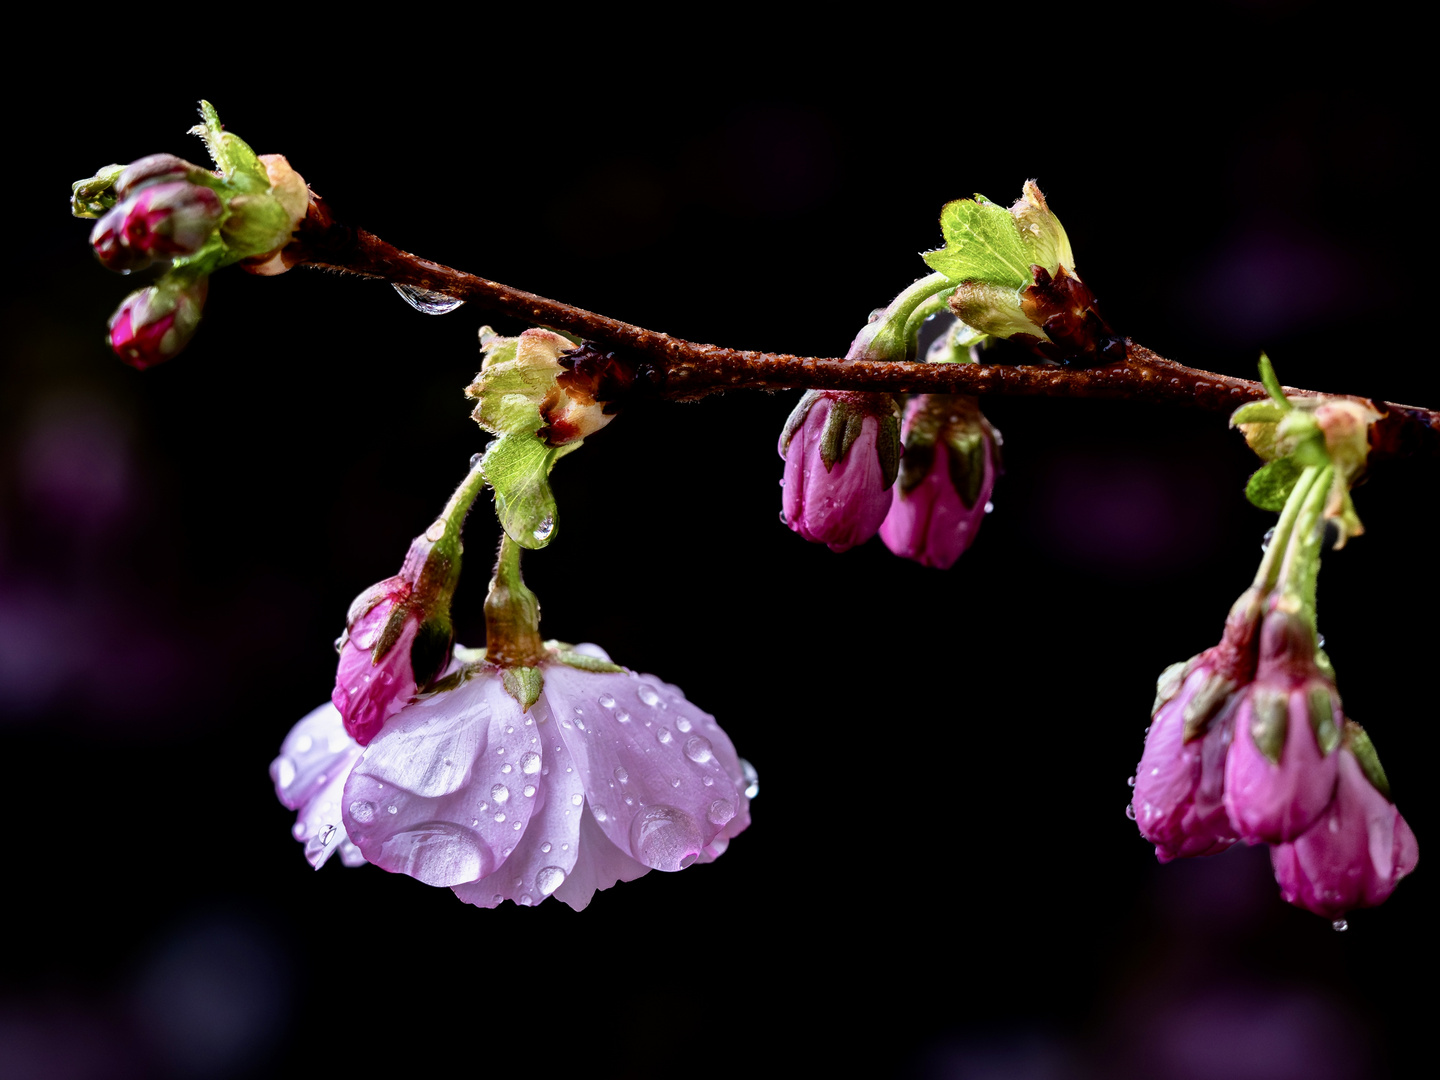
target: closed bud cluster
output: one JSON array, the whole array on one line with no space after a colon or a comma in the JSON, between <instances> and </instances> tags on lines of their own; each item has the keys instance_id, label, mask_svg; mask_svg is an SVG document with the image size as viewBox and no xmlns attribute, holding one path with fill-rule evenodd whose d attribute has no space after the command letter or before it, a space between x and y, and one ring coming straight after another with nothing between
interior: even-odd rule
<instances>
[{"instance_id":1,"label":"closed bud cluster","mask_svg":"<svg viewBox=\"0 0 1440 1080\"><path fill-rule=\"evenodd\" d=\"M127 272L146 268L155 260L195 255L208 242L226 212L217 194L210 188L180 179L148 185L116 206L97 222L91 234L92 246L101 263L111 270Z\"/></svg>"},{"instance_id":2,"label":"closed bud cluster","mask_svg":"<svg viewBox=\"0 0 1440 1080\"><path fill-rule=\"evenodd\" d=\"M1369 740L1359 726L1345 719L1334 682L1305 615L1291 610L1286 597L1252 588L1234 605L1221 644L1162 675L1129 812L1161 861L1217 853L1239 840L1271 844L1276 877L1285 900L1337 921L1350 909L1380 904L1416 864L1417 846L1412 832L1389 799L1389 788Z\"/></svg>"},{"instance_id":3,"label":"closed bud cluster","mask_svg":"<svg viewBox=\"0 0 1440 1080\"><path fill-rule=\"evenodd\" d=\"M876 535L891 509L891 488L899 469L900 447L897 407L890 395L822 391L808 391L792 413L779 439L778 450L785 461L781 519L806 540L826 544L835 552L844 552Z\"/></svg>"},{"instance_id":4,"label":"closed bud cluster","mask_svg":"<svg viewBox=\"0 0 1440 1080\"><path fill-rule=\"evenodd\" d=\"M883 541L894 554L943 570L952 566L973 541L987 511L998 468L1000 436L984 417L975 398L956 395L918 395L907 402L902 432L904 451L889 510L879 531Z\"/></svg>"}]
</instances>

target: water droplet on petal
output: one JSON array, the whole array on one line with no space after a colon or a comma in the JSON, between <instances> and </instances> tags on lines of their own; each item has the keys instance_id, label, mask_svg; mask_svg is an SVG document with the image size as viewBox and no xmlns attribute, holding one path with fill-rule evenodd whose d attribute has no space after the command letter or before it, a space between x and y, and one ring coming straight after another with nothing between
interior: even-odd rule
<instances>
[{"instance_id":1,"label":"water droplet on petal","mask_svg":"<svg viewBox=\"0 0 1440 1080\"><path fill-rule=\"evenodd\" d=\"M617 766L614 771L615 778L622 784L628 782L629 776L628 771L622 766Z\"/></svg>"},{"instance_id":2,"label":"water droplet on petal","mask_svg":"<svg viewBox=\"0 0 1440 1080\"><path fill-rule=\"evenodd\" d=\"M1323 649L1326 643L1326 639L1324 634L1319 634L1317 637L1317 647Z\"/></svg>"},{"instance_id":3,"label":"water droplet on petal","mask_svg":"<svg viewBox=\"0 0 1440 1080\"><path fill-rule=\"evenodd\" d=\"M1125 810L1126 816L1129 820L1134 821L1138 818L1133 804L1127 804Z\"/></svg>"},{"instance_id":4,"label":"water droplet on petal","mask_svg":"<svg viewBox=\"0 0 1440 1080\"><path fill-rule=\"evenodd\" d=\"M396 805L392 804L387 807L387 812L392 815L398 814L398 809Z\"/></svg>"},{"instance_id":5,"label":"water droplet on petal","mask_svg":"<svg viewBox=\"0 0 1440 1080\"><path fill-rule=\"evenodd\" d=\"M528 798L532 798L535 796L537 789L534 784L527 784L523 789L523 795Z\"/></svg>"},{"instance_id":6,"label":"water droplet on petal","mask_svg":"<svg viewBox=\"0 0 1440 1080\"><path fill-rule=\"evenodd\" d=\"M593 805L591 808L593 815L598 822L605 822L608 818L608 813L605 807L600 805Z\"/></svg>"},{"instance_id":7,"label":"water droplet on petal","mask_svg":"<svg viewBox=\"0 0 1440 1080\"><path fill-rule=\"evenodd\" d=\"M689 733L692 729L692 722L686 718L682 717L676 720L675 726L681 733Z\"/></svg>"},{"instance_id":8,"label":"water droplet on petal","mask_svg":"<svg viewBox=\"0 0 1440 1080\"><path fill-rule=\"evenodd\" d=\"M522 894L517 901L520 906L532 906L534 903L534 899L527 894Z\"/></svg>"},{"instance_id":9,"label":"water droplet on petal","mask_svg":"<svg viewBox=\"0 0 1440 1080\"><path fill-rule=\"evenodd\" d=\"M1332 922L1332 927L1334 931L1341 932L1348 930L1348 921L1344 919L1337 919Z\"/></svg>"},{"instance_id":10,"label":"water droplet on petal","mask_svg":"<svg viewBox=\"0 0 1440 1080\"><path fill-rule=\"evenodd\" d=\"M533 775L538 772L541 766L541 760L539 755L532 751L528 751L521 756L520 763L522 771L525 775Z\"/></svg>"},{"instance_id":11,"label":"water droplet on petal","mask_svg":"<svg viewBox=\"0 0 1440 1080\"><path fill-rule=\"evenodd\" d=\"M488 871L490 859L489 852L469 830L449 823L433 822L412 830L397 833L385 841L376 862L386 870L406 874L433 886L448 887L479 879Z\"/></svg>"},{"instance_id":12,"label":"water droplet on petal","mask_svg":"<svg viewBox=\"0 0 1440 1080\"><path fill-rule=\"evenodd\" d=\"M668 728L662 727L656 733L657 740L663 745L668 745L672 740L672 735Z\"/></svg>"},{"instance_id":13,"label":"water droplet on petal","mask_svg":"<svg viewBox=\"0 0 1440 1080\"><path fill-rule=\"evenodd\" d=\"M290 758L282 756L277 759L274 765L274 777L278 786L283 789L289 788L293 783L296 777L296 766Z\"/></svg>"},{"instance_id":14,"label":"water droplet on petal","mask_svg":"<svg viewBox=\"0 0 1440 1080\"><path fill-rule=\"evenodd\" d=\"M723 800L717 800L711 803L707 816L710 822L718 826L722 826L729 822L735 815L735 808L730 802Z\"/></svg>"},{"instance_id":15,"label":"water droplet on petal","mask_svg":"<svg viewBox=\"0 0 1440 1080\"><path fill-rule=\"evenodd\" d=\"M745 796L749 799L753 799L757 797L759 789L758 772L748 760L741 758L739 762L747 785L744 792Z\"/></svg>"},{"instance_id":16,"label":"water droplet on petal","mask_svg":"<svg viewBox=\"0 0 1440 1080\"><path fill-rule=\"evenodd\" d=\"M502 812L494 814L494 821L497 823L503 823L506 819L506 815Z\"/></svg>"},{"instance_id":17,"label":"water droplet on petal","mask_svg":"<svg viewBox=\"0 0 1440 1080\"><path fill-rule=\"evenodd\" d=\"M583 795L577 793L571 796L571 804L577 807L582 805L584 800Z\"/></svg>"},{"instance_id":18,"label":"water droplet on petal","mask_svg":"<svg viewBox=\"0 0 1440 1080\"><path fill-rule=\"evenodd\" d=\"M687 757L698 764L703 764L710 761L713 756L711 743L705 737L696 735L687 739L684 745L684 751Z\"/></svg>"},{"instance_id":19,"label":"water droplet on petal","mask_svg":"<svg viewBox=\"0 0 1440 1080\"><path fill-rule=\"evenodd\" d=\"M541 869L536 876L536 887L543 896L549 896L564 883L565 875L564 871L557 867L549 866Z\"/></svg>"},{"instance_id":20,"label":"water droplet on petal","mask_svg":"<svg viewBox=\"0 0 1440 1080\"><path fill-rule=\"evenodd\" d=\"M547 841L541 845L540 850L544 853L549 853L552 849L552 844Z\"/></svg>"},{"instance_id":21,"label":"water droplet on petal","mask_svg":"<svg viewBox=\"0 0 1440 1080\"><path fill-rule=\"evenodd\" d=\"M635 816L630 828L630 844L635 858L643 864L665 872L677 871L691 865L703 851L703 838L693 820L683 811L677 808L663 805L652 805Z\"/></svg>"},{"instance_id":22,"label":"water droplet on petal","mask_svg":"<svg viewBox=\"0 0 1440 1080\"><path fill-rule=\"evenodd\" d=\"M984 508L984 513L988 515L989 514L993 513L994 509L995 509L993 501L987 501Z\"/></svg>"},{"instance_id":23,"label":"water droplet on petal","mask_svg":"<svg viewBox=\"0 0 1440 1080\"><path fill-rule=\"evenodd\" d=\"M508 789L505 785L497 783L493 785L490 791L491 797L496 804L502 804L508 800L510 793Z\"/></svg>"},{"instance_id":24,"label":"water droplet on petal","mask_svg":"<svg viewBox=\"0 0 1440 1080\"><path fill-rule=\"evenodd\" d=\"M427 529L425 535L427 540L434 542L438 542L443 538L446 531L447 523L443 517L435 520Z\"/></svg>"},{"instance_id":25,"label":"water droplet on petal","mask_svg":"<svg viewBox=\"0 0 1440 1080\"><path fill-rule=\"evenodd\" d=\"M622 709L616 711L615 716L616 720L621 723L628 723L631 718L630 714L626 711Z\"/></svg>"},{"instance_id":26,"label":"water droplet on petal","mask_svg":"<svg viewBox=\"0 0 1440 1080\"><path fill-rule=\"evenodd\" d=\"M349 810L352 818L357 822L363 824L373 820L375 813L375 807L373 803L362 800L356 800L350 804Z\"/></svg>"},{"instance_id":27,"label":"water droplet on petal","mask_svg":"<svg viewBox=\"0 0 1440 1080\"><path fill-rule=\"evenodd\" d=\"M319 835L319 840L322 845L328 845L337 832L336 826L332 824L327 824L322 829Z\"/></svg>"},{"instance_id":28,"label":"water droplet on petal","mask_svg":"<svg viewBox=\"0 0 1440 1080\"><path fill-rule=\"evenodd\" d=\"M648 706L655 706L658 702L659 698L657 693L651 685L641 683L637 689L637 695L640 700Z\"/></svg>"},{"instance_id":29,"label":"water droplet on petal","mask_svg":"<svg viewBox=\"0 0 1440 1080\"><path fill-rule=\"evenodd\" d=\"M615 700L613 696L607 693L601 695L598 700L598 703L603 707L608 709L613 708L615 704Z\"/></svg>"},{"instance_id":30,"label":"water droplet on petal","mask_svg":"<svg viewBox=\"0 0 1440 1080\"><path fill-rule=\"evenodd\" d=\"M1127 778L1127 785L1133 788L1136 783L1136 777L1133 775Z\"/></svg>"},{"instance_id":31,"label":"water droplet on petal","mask_svg":"<svg viewBox=\"0 0 1440 1080\"><path fill-rule=\"evenodd\" d=\"M392 283L394 290L413 308L421 313L435 315L444 314L454 311L463 305L464 301L433 291L405 284Z\"/></svg>"}]
</instances>

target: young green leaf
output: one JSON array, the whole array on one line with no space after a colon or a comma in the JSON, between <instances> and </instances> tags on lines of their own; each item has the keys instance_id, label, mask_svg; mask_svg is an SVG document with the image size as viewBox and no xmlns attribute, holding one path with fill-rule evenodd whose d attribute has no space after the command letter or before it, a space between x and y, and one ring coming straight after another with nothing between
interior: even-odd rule
<instances>
[{"instance_id":1,"label":"young green leaf","mask_svg":"<svg viewBox=\"0 0 1440 1080\"><path fill-rule=\"evenodd\" d=\"M989 202L965 199L948 202L942 209L940 223L946 246L922 255L927 265L954 281L980 282L1017 290L1031 284L1031 253L1021 238L1015 219L1009 210Z\"/></svg>"},{"instance_id":2,"label":"young green leaf","mask_svg":"<svg viewBox=\"0 0 1440 1080\"><path fill-rule=\"evenodd\" d=\"M1278 513L1283 510L1290 493L1303 470L1302 466L1292 457L1283 457L1268 463L1254 473L1247 484L1246 495L1251 503L1261 509Z\"/></svg>"}]
</instances>

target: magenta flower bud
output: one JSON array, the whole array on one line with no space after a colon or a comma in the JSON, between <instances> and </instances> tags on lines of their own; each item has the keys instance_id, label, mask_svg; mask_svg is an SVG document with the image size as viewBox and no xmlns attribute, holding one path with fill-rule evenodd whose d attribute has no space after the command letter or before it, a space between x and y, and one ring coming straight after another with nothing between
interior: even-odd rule
<instances>
[{"instance_id":1,"label":"magenta flower bud","mask_svg":"<svg viewBox=\"0 0 1440 1080\"><path fill-rule=\"evenodd\" d=\"M881 539L894 554L937 568L949 569L972 543L986 513L996 477L999 436L984 418L974 397L920 394L907 402L903 432L905 448L889 511L880 529Z\"/></svg>"},{"instance_id":2,"label":"magenta flower bud","mask_svg":"<svg viewBox=\"0 0 1440 1080\"><path fill-rule=\"evenodd\" d=\"M898 470L900 451L895 403L888 395L808 391L792 413L779 440L779 454L785 459L783 503L783 521L807 540L827 544L833 551L843 552L872 537L879 529L890 508L890 490Z\"/></svg>"},{"instance_id":3,"label":"magenta flower bud","mask_svg":"<svg viewBox=\"0 0 1440 1080\"><path fill-rule=\"evenodd\" d=\"M1321 818L1295 840L1272 847L1272 863L1284 900L1335 921L1353 909L1376 906L1387 899L1401 879L1416 867L1419 848L1414 834L1389 798L1388 785L1367 737L1359 726L1347 721L1345 742L1336 754L1338 780L1334 797Z\"/></svg>"},{"instance_id":4,"label":"magenta flower bud","mask_svg":"<svg viewBox=\"0 0 1440 1080\"><path fill-rule=\"evenodd\" d=\"M117 231L121 242L130 248L158 258L171 258L195 254L208 242L224 214L224 207L216 193L210 188L182 181L147 186L113 209L101 225L114 215L122 215L123 222Z\"/></svg>"},{"instance_id":5,"label":"magenta flower bud","mask_svg":"<svg viewBox=\"0 0 1440 1080\"><path fill-rule=\"evenodd\" d=\"M347 620L347 629L339 643L340 656L331 700L341 716L345 730L361 747L369 744L389 717L400 711L418 691L412 651L422 620L422 613L404 606L411 593L410 583L398 576L378 584L357 599ZM398 633L392 633L383 652L376 649L399 608Z\"/></svg>"},{"instance_id":6,"label":"magenta flower bud","mask_svg":"<svg viewBox=\"0 0 1440 1080\"><path fill-rule=\"evenodd\" d=\"M157 285L136 291L125 298L110 320L108 338L112 350L127 364L142 370L171 358L187 345L198 327L207 288L207 279L203 278L186 284L164 279Z\"/></svg>"},{"instance_id":7,"label":"magenta flower bud","mask_svg":"<svg viewBox=\"0 0 1440 1080\"><path fill-rule=\"evenodd\" d=\"M1130 811L1144 837L1155 845L1159 861L1213 854L1229 847L1237 840L1224 808L1225 759L1230 746L1239 691L1253 676L1256 662L1255 641L1262 599L1254 588L1244 593L1232 608L1221 643L1185 663L1174 665L1159 678L1157 698L1141 761L1137 767Z\"/></svg>"},{"instance_id":8,"label":"magenta flower bud","mask_svg":"<svg viewBox=\"0 0 1440 1080\"><path fill-rule=\"evenodd\" d=\"M1338 747L1343 719L1340 700L1332 681L1317 667L1315 636L1304 616L1277 609L1266 615L1261 632L1261 648L1256 677L1237 709L1234 737L1226 765L1225 802L1229 819L1237 834L1249 842L1281 843L1296 839L1317 821L1330 803L1336 788Z\"/></svg>"},{"instance_id":9,"label":"magenta flower bud","mask_svg":"<svg viewBox=\"0 0 1440 1080\"><path fill-rule=\"evenodd\" d=\"M92 249L100 263L109 270L121 273L128 273L147 268L154 260L149 251L131 247L125 243L123 230L126 218L123 206L117 206L109 211L95 223L90 238Z\"/></svg>"},{"instance_id":10,"label":"magenta flower bud","mask_svg":"<svg viewBox=\"0 0 1440 1080\"><path fill-rule=\"evenodd\" d=\"M123 200L142 189L155 184L176 181L185 181L211 186L222 182L213 172L173 155L164 153L146 156L126 166L114 181L114 193L117 199Z\"/></svg>"}]
</instances>

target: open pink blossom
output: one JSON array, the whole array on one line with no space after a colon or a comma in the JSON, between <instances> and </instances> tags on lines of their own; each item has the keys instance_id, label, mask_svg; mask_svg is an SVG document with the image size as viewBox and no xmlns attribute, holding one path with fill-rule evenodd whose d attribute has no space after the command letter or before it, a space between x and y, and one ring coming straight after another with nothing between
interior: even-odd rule
<instances>
[{"instance_id":1,"label":"open pink blossom","mask_svg":"<svg viewBox=\"0 0 1440 1080\"><path fill-rule=\"evenodd\" d=\"M827 544L833 551L843 552L875 536L890 509L890 492L899 455L898 430L892 415L894 404L887 395L811 393L804 398L780 437L778 450L785 461L781 515L788 526L807 540Z\"/></svg>"},{"instance_id":2,"label":"open pink blossom","mask_svg":"<svg viewBox=\"0 0 1440 1080\"><path fill-rule=\"evenodd\" d=\"M1335 793L1337 773L1336 753L1343 716L1334 684L1316 665L1314 634L1302 616L1275 609L1266 616L1262 627L1260 656L1256 674L1237 711L1234 736L1226 764L1224 805L1236 834L1250 842L1282 843L1296 839L1321 817Z\"/></svg>"},{"instance_id":3,"label":"open pink blossom","mask_svg":"<svg viewBox=\"0 0 1440 1080\"><path fill-rule=\"evenodd\" d=\"M1334 756L1338 759L1338 781L1335 796L1322 817L1294 841L1272 847L1272 863L1284 900L1330 919L1338 919L1352 909L1376 906L1388 898L1401 878L1413 870L1418 860L1418 845L1413 833L1393 803L1367 777L1350 745L1343 746Z\"/></svg>"},{"instance_id":4,"label":"open pink blossom","mask_svg":"<svg viewBox=\"0 0 1440 1080\"><path fill-rule=\"evenodd\" d=\"M341 799L345 782L362 749L348 734L334 705L327 703L308 714L297 723L283 742L280 755L271 763L270 773L278 798L287 808L300 811L291 834L303 843L306 858L317 870L337 850L346 866L357 866L365 861L358 848L349 841L341 815Z\"/></svg>"},{"instance_id":5,"label":"open pink blossom","mask_svg":"<svg viewBox=\"0 0 1440 1080\"><path fill-rule=\"evenodd\" d=\"M584 909L596 891L655 869L671 871L716 858L748 823L754 779L713 717L691 704L670 684L625 670L588 671L557 661L553 654L539 665L545 682L538 700L525 711L506 690L501 669L481 662L454 672L452 687L422 696L390 718L364 750L346 736L341 745L350 748L327 763L325 786L313 781L302 790L294 742L318 714L310 714L292 734L271 773L290 773L283 760L295 765L281 799L301 810L307 837L333 826L329 841L354 844L365 860L433 885L451 887L463 901L490 908L507 899L530 906L554 894L575 909ZM333 799L331 763L345 772L342 795ZM325 801L333 820L319 822L318 802Z\"/></svg>"}]
</instances>

